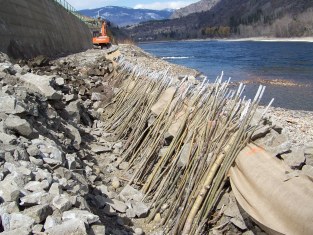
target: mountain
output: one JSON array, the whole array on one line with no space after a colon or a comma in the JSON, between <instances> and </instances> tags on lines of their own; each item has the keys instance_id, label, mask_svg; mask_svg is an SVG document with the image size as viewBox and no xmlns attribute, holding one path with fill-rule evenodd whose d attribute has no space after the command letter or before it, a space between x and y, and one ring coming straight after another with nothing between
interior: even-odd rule
<instances>
[{"instance_id":1,"label":"mountain","mask_svg":"<svg viewBox=\"0 0 313 235\"><path fill-rule=\"evenodd\" d=\"M138 9L127 8L125 7L111 6L107 6L101 8L93 9L89 9L78 11L82 14L91 17L98 17L98 11L100 16L110 21L119 26L123 26L137 24L141 22L153 20L160 20L169 18L174 11L170 9L160 10Z\"/></svg>"},{"instance_id":2,"label":"mountain","mask_svg":"<svg viewBox=\"0 0 313 235\"><path fill-rule=\"evenodd\" d=\"M189 15L190 14L199 12L208 11L214 7L217 3L221 1L222 0L202 0L198 2L197 2L180 9L174 11L170 18L173 19L178 18Z\"/></svg>"},{"instance_id":3,"label":"mountain","mask_svg":"<svg viewBox=\"0 0 313 235\"><path fill-rule=\"evenodd\" d=\"M280 37L292 37L313 36L313 1L311 0L252 0L221 0L209 10L203 12L197 9L198 12L183 16L179 18L147 22L132 27L126 28L129 34L135 41L159 40L213 38L242 37L255 37L259 36Z\"/></svg>"}]
</instances>

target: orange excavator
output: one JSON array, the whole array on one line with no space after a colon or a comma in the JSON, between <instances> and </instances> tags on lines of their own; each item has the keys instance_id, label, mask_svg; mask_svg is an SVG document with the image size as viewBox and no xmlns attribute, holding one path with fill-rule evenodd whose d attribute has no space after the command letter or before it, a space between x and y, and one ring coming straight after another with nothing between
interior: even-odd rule
<instances>
[{"instance_id":1,"label":"orange excavator","mask_svg":"<svg viewBox=\"0 0 313 235\"><path fill-rule=\"evenodd\" d=\"M103 49L104 47L109 48L111 45L111 41L109 36L107 36L106 23L104 20L101 20L101 32L97 31L93 31L93 45L98 46L102 47L100 48Z\"/></svg>"}]
</instances>

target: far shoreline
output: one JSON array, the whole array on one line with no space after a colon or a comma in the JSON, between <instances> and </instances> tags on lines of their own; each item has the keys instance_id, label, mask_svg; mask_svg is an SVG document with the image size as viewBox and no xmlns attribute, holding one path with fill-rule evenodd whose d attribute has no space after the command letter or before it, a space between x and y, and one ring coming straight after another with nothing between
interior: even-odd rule
<instances>
[{"instance_id":1,"label":"far shoreline","mask_svg":"<svg viewBox=\"0 0 313 235\"><path fill-rule=\"evenodd\" d=\"M205 41L211 41L240 42L302 42L313 43L313 36L311 37L297 37L287 38L267 37L258 37L238 38L216 38L196 39L190 39L174 40L176 39L170 40L165 40L147 41L135 42L138 44L160 43L175 42L195 42L200 41L198 42Z\"/></svg>"}]
</instances>

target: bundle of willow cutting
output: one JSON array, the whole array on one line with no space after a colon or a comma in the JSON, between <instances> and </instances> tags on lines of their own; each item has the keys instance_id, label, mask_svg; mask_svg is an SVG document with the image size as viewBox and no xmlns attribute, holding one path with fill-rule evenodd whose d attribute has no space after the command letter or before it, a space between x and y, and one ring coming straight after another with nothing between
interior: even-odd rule
<instances>
[{"instance_id":1,"label":"bundle of willow cutting","mask_svg":"<svg viewBox=\"0 0 313 235\"><path fill-rule=\"evenodd\" d=\"M124 149L122 161L129 161L129 166L134 172L129 184L142 185L141 190L145 195L144 200L152 205L148 221L152 220L157 213L162 213L162 223L169 234L200 234L205 232L217 202L227 180L227 174L237 155L247 144L258 124L251 125L251 121L257 109L258 104L265 90L265 86L260 86L253 100L246 100L242 95L245 87L241 84L236 91L229 89L229 81L222 82L223 74L212 84L204 81L196 85L190 83L187 77L179 81L168 76L168 70L159 73L146 70L135 65L122 58L119 62L118 74L124 79L122 88L110 105L114 107L114 111L106 114L106 129L115 133L115 139L123 138L127 140Z\"/></svg>"}]
</instances>

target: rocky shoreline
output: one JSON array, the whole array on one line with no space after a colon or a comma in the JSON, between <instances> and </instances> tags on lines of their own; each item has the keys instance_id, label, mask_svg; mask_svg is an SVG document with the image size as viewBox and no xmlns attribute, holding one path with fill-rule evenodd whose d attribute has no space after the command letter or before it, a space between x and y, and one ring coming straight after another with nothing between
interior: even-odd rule
<instances>
[{"instance_id":1,"label":"rocky shoreline","mask_svg":"<svg viewBox=\"0 0 313 235\"><path fill-rule=\"evenodd\" d=\"M199 73L195 70L172 64L154 57L134 46L120 45L118 50L108 54L101 50L92 50L51 61L44 57L38 57L31 61L21 61L15 64L4 54L0 55L0 193L1 200L0 213L2 224L0 231L4 234L118 234L163 234L160 222L162 215L158 213L151 224L146 224L144 219L149 212L149 205L142 202L142 193L134 186L127 185L131 175L127 163L119 164L125 140L111 141L111 134L104 131L105 121L101 116L112 99L120 90L118 81L114 80L116 60L120 55L143 69L151 71L167 70L168 75L177 80L184 78L193 83L199 83ZM313 112L288 110L277 108L270 108L266 122L258 134L259 144L280 156L291 167L313 177ZM225 203L226 210L209 233L216 234L222 231L238 234L264 234L253 222L240 213L232 193L227 191L221 201ZM225 205L219 204L217 208L221 209Z\"/></svg>"}]
</instances>

